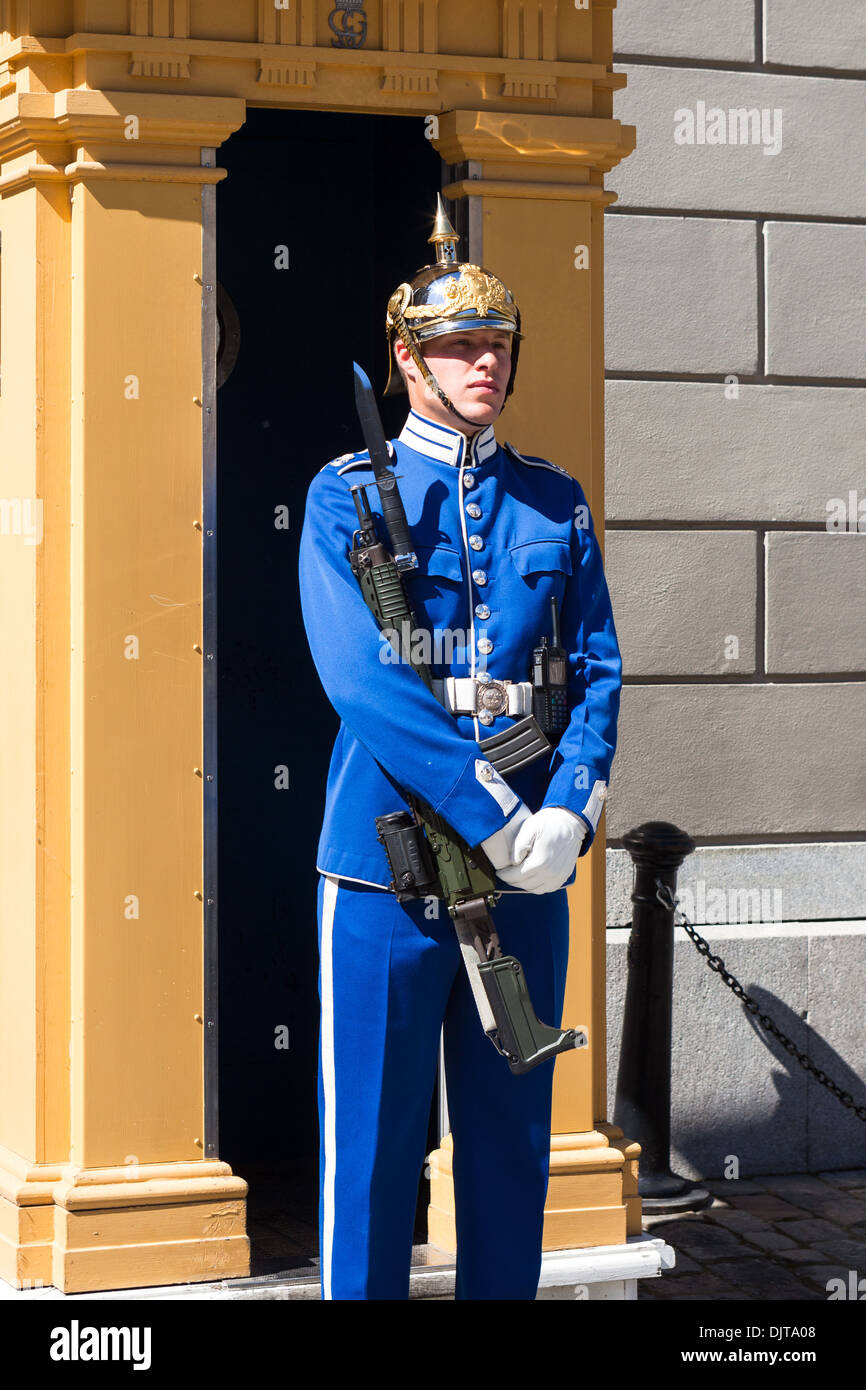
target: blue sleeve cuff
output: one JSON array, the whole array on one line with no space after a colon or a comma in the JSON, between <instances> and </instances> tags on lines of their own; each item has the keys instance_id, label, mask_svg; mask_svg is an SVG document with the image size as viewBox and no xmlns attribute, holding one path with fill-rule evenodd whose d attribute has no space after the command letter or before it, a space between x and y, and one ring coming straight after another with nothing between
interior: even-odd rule
<instances>
[{"instance_id":1,"label":"blue sleeve cuff","mask_svg":"<svg viewBox=\"0 0 866 1390\"><path fill-rule=\"evenodd\" d=\"M523 803L518 795L482 754L477 744L469 744L473 752L457 781L438 805L432 808L460 834L470 847L476 845L503 827L513 816ZM483 798L480 794L482 787L487 795Z\"/></svg>"}]
</instances>

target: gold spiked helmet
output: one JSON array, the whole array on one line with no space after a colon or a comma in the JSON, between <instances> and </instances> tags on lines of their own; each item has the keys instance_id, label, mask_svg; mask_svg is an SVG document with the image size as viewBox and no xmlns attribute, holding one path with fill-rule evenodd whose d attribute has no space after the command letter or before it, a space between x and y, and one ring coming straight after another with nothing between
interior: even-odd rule
<instances>
[{"instance_id":1,"label":"gold spiked helmet","mask_svg":"<svg viewBox=\"0 0 866 1390\"><path fill-rule=\"evenodd\" d=\"M463 330L494 329L514 334L511 374L505 398L513 391L520 341L522 337L520 312L510 292L500 280L482 267L457 260L457 234L447 215L441 195L439 195L434 230L428 241L436 248L436 263L418 270L411 281L400 285L389 300L386 323L389 357L389 376L385 394L394 394L405 387L401 375L395 370L393 348L396 338L402 339L427 385L448 409L463 419L437 382L423 356L422 344L435 337Z\"/></svg>"}]
</instances>

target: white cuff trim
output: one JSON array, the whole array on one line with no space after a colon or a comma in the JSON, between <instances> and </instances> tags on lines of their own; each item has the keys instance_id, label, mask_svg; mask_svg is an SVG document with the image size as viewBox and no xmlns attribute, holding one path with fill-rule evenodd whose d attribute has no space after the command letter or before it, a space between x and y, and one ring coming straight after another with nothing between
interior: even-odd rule
<instances>
[{"instance_id":1,"label":"white cuff trim","mask_svg":"<svg viewBox=\"0 0 866 1390\"><path fill-rule=\"evenodd\" d=\"M596 832L607 793L607 783L602 780L596 780L589 798L582 813L591 824L594 832Z\"/></svg>"},{"instance_id":2,"label":"white cuff trim","mask_svg":"<svg viewBox=\"0 0 866 1390\"><path fill-rule=\"evenodd\" d=\"M518 805L520 798L507 784L489 761L477 757L475 761L475 772L476 778L498 803L505 817Z\"/></svg>"}]
</instances>

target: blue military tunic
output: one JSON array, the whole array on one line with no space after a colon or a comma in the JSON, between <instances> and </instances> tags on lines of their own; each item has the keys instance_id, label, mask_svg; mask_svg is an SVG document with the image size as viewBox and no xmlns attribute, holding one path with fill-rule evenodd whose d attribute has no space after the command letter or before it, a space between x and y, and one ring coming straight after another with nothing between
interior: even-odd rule
<instances>
[{"instance_id":1,"label":"blue military tunic","mask_svg":"<svg viewBox=\"0 0 866 1390\"><path fill-rule=\"evenodd\" d=\"M533 812L544 806L563 806L584 818L588 831L580 853L588 851L597 827L615 750L621 679L621 662L602 560L587 502L579 482L553 463L520 455L510 444L500 445L492 424L470 438L411 410L399 438L392 442L392 457L419 565L405 579L418 622L427 629L433 676L470 676L486 671L493 680L527 681L532 649L550 629L550 595L555 594L561 613L561 642L568 654L570 722L552 752L504 779L493 770L477 742L516 722L504 713L485 726L474 715L449 713L380 633L347 560L358 518L348 487L365 483L380 537L387 541L367 452L346 456L323 466L310 485L300 549L300 592L308 641L325 691L341 720L330 765L316 867L322 872L387 888L391 877L373 818L407 807L399 788L409 788L474 846L502 827L523 800Z\"/></svg>"},{"instance_id":2,"label":"blue military tunic","mask_svg":"<svg viewBox=\"0 0 866 1390\"><path fill-rule=\"evenodd\" d=\"M425 800L473 846L501 828L519 807L564 806L586 819L588 848L596 829L614 752L620 687L620 659L601 558L582 489L563 469L500 445L491 426L468 438L413 411L391 448L419 566L406 579L415 616L428 633L433 675L527 681L532 648L550 629L550 595L561 604L561 641L568 654L571 721L552 752L503 780L478 744L513 721L504 713L485 726L475 715L450 714L381 635L347 561L358 519L348 485L366 483L374 516L380 502L367 455L350 455L322 467L310 484L300 552L301 599L307 634L324 689L341 720L331 759L318 857L319 1033L318 1098L320 1140L319 1231L323 1299L405 1299L408 1294L414 1215L442 1038L453 1154L458 1299L533 1299L540 1273L544 1205L548 1182L553 1061L515 1077L483 1033L452 923L437 899L400 902L386 890L391 876L373 818L405 808L403 787ZM503 951L520 958L537 1015L552 1027L561 1025L568 953L568 903L565 888L537 896L499 882L504 894L492 913Z\"/></svg>"}]
</instances>

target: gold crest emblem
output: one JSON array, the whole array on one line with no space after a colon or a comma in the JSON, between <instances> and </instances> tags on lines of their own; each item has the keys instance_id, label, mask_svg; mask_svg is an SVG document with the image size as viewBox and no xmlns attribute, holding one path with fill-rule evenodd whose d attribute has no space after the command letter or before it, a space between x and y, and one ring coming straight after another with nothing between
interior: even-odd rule
<instances>
[{"instance_id":1,"label":"gold crest emblem","mask_svg":"<svg viewBox=\"0 0 866 1390\"><path fill-rule=\"evenodd\" d=\"M515 305L509 304L505 289L501 282L476 265L466 264L461 269L458 275L449 279L444 292L445 303L410 306L403 311L407 319L429 320L441 318L446 319L463 312L474 311L480 317L487 317L492 311L516 322Z\"/></svg>"},{"instance_id":2,"label":"gold crest emblem","mask_svg":"<svg viewBox=\"0 0 866 1390\"><path fill-rule=\"evenodd\" d=\"M458 279L449 281L445 293L453 312L461 312L473 309L482 317L486 317L492 310L514 317L513 312L508 305L502 284L478 266L467 264L461 271Z\"/></svg>"}]
</instances>

